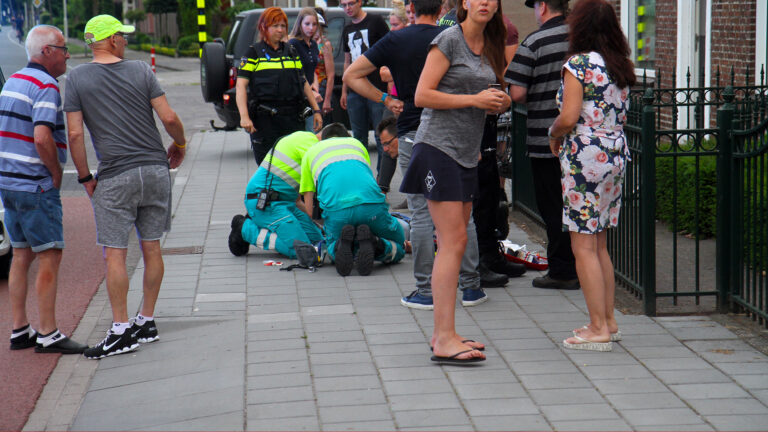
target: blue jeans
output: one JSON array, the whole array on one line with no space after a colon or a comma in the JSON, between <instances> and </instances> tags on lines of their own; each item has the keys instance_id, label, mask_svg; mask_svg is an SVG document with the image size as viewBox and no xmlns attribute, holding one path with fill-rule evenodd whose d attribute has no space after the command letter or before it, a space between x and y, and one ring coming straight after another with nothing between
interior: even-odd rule
<instances>
[{"instance_id":1,"label":"blue jeans","mask_svg":"<svg viewBox=\"0 0 768 432\"><path fill-rule=\"evenodd\" d=\"M54 188L44 191L38 188L38 192L29 192L0 189L0 193L5 210L5 223L13 248L30 248L35 253L55 248L64 249L63 226L63 215L61 199L59 190Z\"/></svg>"},{"instance_id":2,"label":"blue jeans","mask_svg":"<svg viewBox=\"0 0 768 432\"><path fill-rule=\"evenodd\" d=\"M428 207L426 198L421 194L407 194L408 207L412 212L410 239L412 243L414 266L414 276L418 293L423 296L432 297L431 277L434 260L434 225ZM459 289L480 289L480 278L478 270L479 260L479 254L476 229L473 218L471 216L467 228L467 243L460 267L459 284ZM410 132L398 138L399 148L398 161L401 169L404 173L410 161L412 151L415 132Z\"/></svg>"},{"instance_id":3,"label":"blue jeans","mask_svg":"<svg viewBox=\"0 0 768 432\"><path fill-rule=\"evenodd\" d=\"M367 147L368 141L368 131L376 128L381 121L384 108L383 104L369 100L349 90L347 96L347 110L354 138L360 141L363 145ZM375 138L377 147L378 160L376 170L378 175L380 169L383 152L383 148L378 134L375 134Z\"/></svg>"}]
</instances>

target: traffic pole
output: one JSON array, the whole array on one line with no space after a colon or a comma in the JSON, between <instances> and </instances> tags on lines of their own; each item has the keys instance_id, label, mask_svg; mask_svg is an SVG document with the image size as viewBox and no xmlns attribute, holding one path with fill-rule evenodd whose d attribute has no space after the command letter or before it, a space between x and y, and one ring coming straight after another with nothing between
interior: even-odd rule
<instances>
[{"instance_id":1,"label":"traffic pole","mask_svg":"<svg viewBox=\"0 0 768 432\"><path fill-rule=\"evenodd\" d=\"M156 74L156 61L155 48L153 45L151 48L150 54L151 52L151 68L154 74L155 72Z\"/></svg>"},{"instance_id":2,"label":"traffic pole","mask_svg":"<svg viewBox=\"0 0 768 432\"><path fill-rule=\"evenodd\" d=\"M203 46L207 41L206 23L205 6L205 0L197 0L198 20L198 29L199 51L199 56L202 57L202 50Z\"/></svg>"}]
</instances>

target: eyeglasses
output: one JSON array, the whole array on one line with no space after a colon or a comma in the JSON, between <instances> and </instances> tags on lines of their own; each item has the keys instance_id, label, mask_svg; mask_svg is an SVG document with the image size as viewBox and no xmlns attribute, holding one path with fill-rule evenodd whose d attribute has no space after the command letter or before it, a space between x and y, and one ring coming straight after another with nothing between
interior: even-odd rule
<instances>
[{"instance_id":1,"label":"eyeglasses","mask_svg":"<svg viewBox=\"0 0 768 432\"><path fill-rule=\"evenodd\" d=\"M63 50L65 54L68 53L68 47L66 46L48 45L46 46L53 48L57 48Z\"/></svg>"},{"instance_id":2,"label":"eyeglasses","mask_svg":"<svg viewBox=\"0 0 768 432\"><path fill-rule=\"evenodd\" d=\"M346 8L354 6L357 2L358 1L352 1L354 2L340 3L340 5L342 8Z\"/></svg>"},{"instance_id":3,"label":"eyeglasses","mask_svg":"<svg viewBox=\"0 0 768 432\"><path fill-rule=\"evenodd\" d=\"M384 142L382 142L382 147L389 147L393 141L394 141L399 137L395 136L390 139Z\"/></svg>"}]
</instances>

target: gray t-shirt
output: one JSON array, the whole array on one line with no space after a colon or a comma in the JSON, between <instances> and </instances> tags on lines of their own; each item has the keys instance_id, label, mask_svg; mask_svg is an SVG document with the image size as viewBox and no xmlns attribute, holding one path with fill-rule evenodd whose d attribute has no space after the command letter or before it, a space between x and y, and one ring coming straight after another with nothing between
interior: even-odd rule
<instances>
[{"instance_id":1,"label":"gray t-shirt","mask_svg":"<svg viewBox=\"0 0 768 432\"><path fill-rule=\"evenodd\" d=\"M99 162L98 173L99 178L109 178L134 167L148 165L167 165L167 155L155 122L151 100L164 94L148 64L141 61L122 61L117 63L109 64L90 63L79 65L68 74L65 91L64 111L69 112L81 111L86 125L88 127Z\"/></svg>"},{"instance_id":2,"label":"gray t-shirt","mask_svg":"<svg viewBox=\"0 0 768 432\"><path fill-rule=\"evenodd\" d=\"M477 166L484 126L485 110L472 107L458 109L442 110L427 108L423 110L414 142L428 144L444 152L462 166L469 168ZM449 28L438 35L432 42L450 61L450 66L438 85L437 90L448 94L475 94L487 88L489 84L497 82L493 69L483 56L474 54L466 43L461 26L457 25Z\"/></svg>"}]
</instances>

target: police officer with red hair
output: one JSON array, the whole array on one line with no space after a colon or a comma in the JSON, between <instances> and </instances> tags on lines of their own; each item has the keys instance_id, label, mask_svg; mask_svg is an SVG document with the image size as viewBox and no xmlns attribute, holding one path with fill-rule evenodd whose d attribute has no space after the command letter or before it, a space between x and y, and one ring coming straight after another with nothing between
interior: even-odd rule
<instances>
[{"instance_id":1,"label":"police officer with red hair","mask_svg":"<svg viewBox=\"0 0 768 432\"><path fill-rule=\"evenodd\" d=\"M251 143L256 163L260 164L277 140L282 136L304 129L304 123L306 103L310 105L314 119L314 130L319 130L322 126L322 116L309 84L306 80L302 71L302 65L298 55L289 43L284 42L287 31L287 16L281 8L269 7L261 15L258 22L258 29L261 41L249 47L239 66L236 87L236 101L241 120L240 124L251 137Z\"/></svg>"}]
</instances>

